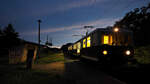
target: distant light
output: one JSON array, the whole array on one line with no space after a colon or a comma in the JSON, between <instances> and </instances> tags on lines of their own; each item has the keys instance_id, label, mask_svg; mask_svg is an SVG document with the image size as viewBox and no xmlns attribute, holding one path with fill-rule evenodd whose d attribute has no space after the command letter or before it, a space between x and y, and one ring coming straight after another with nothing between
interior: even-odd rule
<instances>
[{"instance_id":1,"label":"distant light","mask_svg":"<svg viewBox=\"0 0 150 84\"><path fill-rule=\"evenodd\" d=\"M80 49L77 49L77 53L80 53Z\"/></svg>"},{"instance_id":2,"label":"distant light","mask_svg":"<svg viewBox=\"0 0 150 84\"><path fill-rule=\"evenodd\" d=\"M118 32L119 30L119 28L114 28L114 32Z\"/></svg>"},{"instance_id":3,"label":"distant light","mask_svg":"<svg viewBox=\"0 0 150 84\"><path fill-rule=\"evenodd\" d=\"M126 55L130 55L131 54L130 50L128 50L124 53L126 53Z\"/></svg>"},{"instance_id":4,"label":"distant light","mask_svg":"<svg viewBox=\"0 0 150 84\"><path fill-rule=\"evenodd\" d=\"M109 54L108 53L107 50L104 50L103 53L105 55Z\"/></svg>"}]
</instances>

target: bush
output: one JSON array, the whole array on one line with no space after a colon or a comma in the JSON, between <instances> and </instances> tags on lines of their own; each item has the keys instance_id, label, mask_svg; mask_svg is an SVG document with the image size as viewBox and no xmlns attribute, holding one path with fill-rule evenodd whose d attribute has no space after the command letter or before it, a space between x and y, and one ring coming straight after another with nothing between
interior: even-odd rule
<instances>
[{"instance_id":1,"label":"bush","mask_svg":"<svg viewBox=\"0 0 150 84\"><path fill-rule=\"evenodd\" d=\"M139 47L135 49L135 59L141 64L150 64L150 44L149 46L145 46Z\"/></svg>"}]
</instances>

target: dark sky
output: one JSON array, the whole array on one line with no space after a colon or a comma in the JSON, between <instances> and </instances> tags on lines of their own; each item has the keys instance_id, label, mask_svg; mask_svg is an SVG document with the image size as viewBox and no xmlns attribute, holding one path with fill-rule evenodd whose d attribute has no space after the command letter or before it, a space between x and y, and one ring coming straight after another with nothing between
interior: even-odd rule
<instances>
[{"instance_id":1,"label":"dark sky","mask_svg":"<svg viewBox=\"0 0 150 84\"><path fill-rule=\"evenodd\" d=\"M42 20L41 27L41 37L42 43L45 43L47 35L53 39L53 41L54 45L59 46L69 42L74 42L81 38L81 36L77 37L73 37L72 35L81 35L85 34L86 30L82 29L85 25L91 25L95 27L95 28L99 27L100 28L113 25L114 23L120 19L128 12L134 9L135 8L140 8L140 7L148 5L150 1L150 0L0 0L0 25L2 28L6 26L10 23L14 26L15 30L20 33L20 38L30 41L35 42L37 42L38 37L37 35L38 25L37 20L40 19Z\"/></svg>"}]
</instances>

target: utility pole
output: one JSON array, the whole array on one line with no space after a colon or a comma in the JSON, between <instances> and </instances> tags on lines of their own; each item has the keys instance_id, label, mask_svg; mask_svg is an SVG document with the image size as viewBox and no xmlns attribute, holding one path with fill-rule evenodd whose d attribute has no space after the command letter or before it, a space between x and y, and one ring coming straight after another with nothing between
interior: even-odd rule
<instances>
[{"instance_id":1,"label":"utility pole","mask_svg":"<svg viewBox=\"0 0 150 84\"><path fill-rule=\"evenodd\" d=\"M47 36L47 43L49 43L48 34Z\"/></svg>"},{"instance_id":2,"label":"utility pole","mask_svg":"<svg viewBox=\"0 0 150 84\"><path fill-rule=\"evenodd\" d=\"M87 29L86 33L86 37L88 34L88 28L92 28L91 29L95 27L92 26L84 26L85 29Z\"/></svg>"},{"instance_id":3,"label":"utility pole","mask_svg":"<svg viewBox=\"0 0 150 84\"><path fill-rule=\"evenodd\" d=\"M40 56L40 26L41 20L39 18L38 23L39 27L38 28L38 45L39 43L38 50L38 59Z\"/></svg>"}]
</instances>

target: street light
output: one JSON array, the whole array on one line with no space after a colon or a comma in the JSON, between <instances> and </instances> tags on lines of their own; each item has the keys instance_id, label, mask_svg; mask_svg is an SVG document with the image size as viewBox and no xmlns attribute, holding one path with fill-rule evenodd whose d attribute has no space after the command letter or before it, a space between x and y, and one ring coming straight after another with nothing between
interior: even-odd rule
<instances>
[{"instance_id":1,"label":"street light","mask_svg":"<svg viewBox=\"0 0 150 84\"><path fill-rule=\"evenodd\" d=\"M38 41L39 47L38 45L39 49L38 47L39 51L38 54L39 56L37 57L40 57L40 26L41 20L39 18L38 23L39 27L38 28Z\"/></svg>"}]
</instances>

